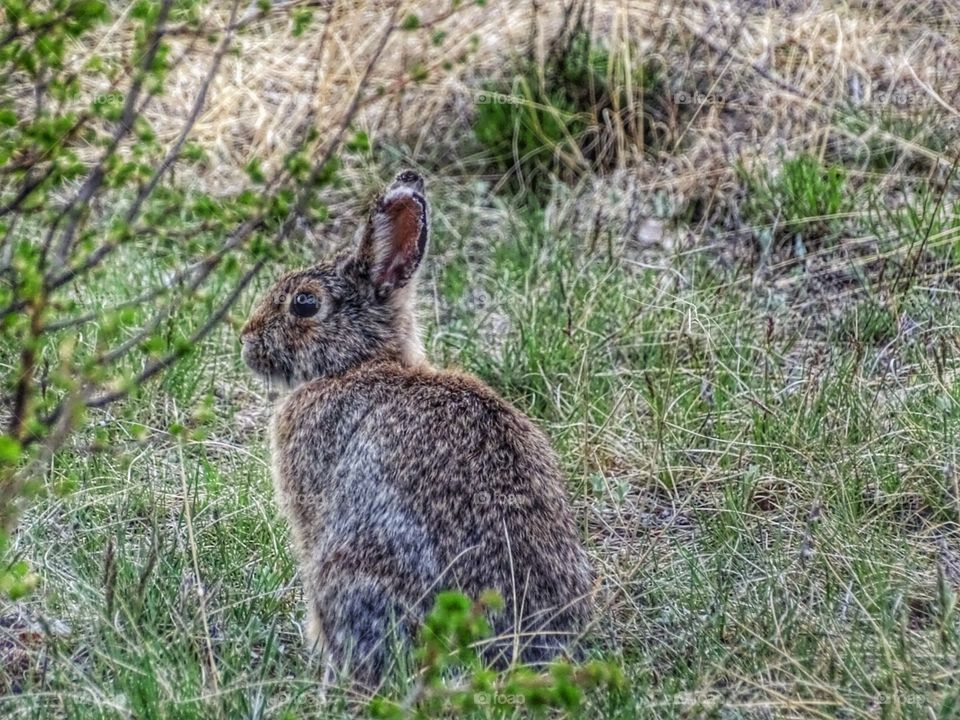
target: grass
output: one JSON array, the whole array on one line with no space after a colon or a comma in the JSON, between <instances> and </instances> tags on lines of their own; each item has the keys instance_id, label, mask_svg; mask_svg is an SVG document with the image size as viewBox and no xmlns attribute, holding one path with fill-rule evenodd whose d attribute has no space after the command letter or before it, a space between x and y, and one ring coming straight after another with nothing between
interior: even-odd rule
<instances>
[{"instance_id":1,"label":"grass","mask_svg":"<svg viewBox=\"0 0 960 720\"><path fill-rule=\"evenodd\" d=\"M531 58L518 59L515 76L488 83L476 99L473 133L488 163L487 172L501 178L497 183L508 187L514 195L538 205L550 191L551 179L558 177L570 183L587 173L611 169L625 160L626 148L652 151L667 143L657 132L663 125L668 96L658 65L652 61L636 64L637 49L628 43L614 49L592 39L587 28L577 26L564 41L554 46L542 64Z\"/></svg>"},{"instance_id":2,"label":"grass","mask_svg":"<svg viewBox=\"0 0 960 720\"><path fill-rule=\"evenodd\" d=\"M755 174L741 170L745 180L747 199L744 204L745 221L752 226L761 250L768 254L773 250L784 245L792 245L794 254L801 256L807 252L808 246L827 242L836 233L842 214L849 212L851 206L844 168L838 165L825 165L817 158L807 153L783 161L778 173L774 175L765 167Z\"/></svg>"},{"instance_id":3,"label":"grass","mask_svg":"<svg viewBox=\"0 0 960 720\"><path fill-rule=\"evenodd\" d=\"M957 710L958 629L954 589L960 577L956 438L960 416L960 387L951 363L937 364L936 341L953 342L956 324L930 322L910 339L887 327L888 343L868 343L862 335L820 337L807 326L771 314L745 280L702 253L672 255L666 273L653 272L574 238L531 209L510 217L508 238L492 247L469 235L474 222L449 196L438 192L437 231L423 289L429 330L428 349L437 360L473 371L545 426L560 451L581 526L602 578L601 607L589 652L622 663L630 690L622 697L591 696L592 713L610 717L951 717ZM268 402L238 361L235 330L226 325L201 351L143 392L121 416L96 416L99 452L89 453L87 433L57 458L44 481L50 492L24 518L16 547L42 577L41 588L17 610L60 628L50 642L0 646L6 655L0 675L5 717L308 717L349 712L341 697L320 702L320 682L303 649L299 589L283 526L273 505L264 438ZM256 292L234 310L242 320Z\"/></svg>"},{"instance_id":4,"label":"grass","mask_svg":"<svg viewBox=\"0 0 960 720\"><path fill-rule=\"evenodd\" d=\"M588 652L623 667L626 691L588 696L585 718L955 718L960 712L960 490L956 180L942 172L951 134L928 110L841 111L849 77L860 72L887 82L900 46L922 49L929 29L907 4L746 14L728 31L694 8L665 21L643 2L616 22L608 55L581 46L579 96L540 86L524 65L525 89L499 76L504 53L477 54L475 74L531 102L467 105L475 115L455 118L465 89L386 66L377 82L410 92L400 127L359 115L366 160L348 159L344 187L330 202L332 220L278 259L269 274L310 261L314 248L347 242L362 199L403 158L432 169L433 234L421 292L428 353L437 364L473 371L546 429L561 457L580 528L602 581ZM23 518L10 559L26 559L42 580L36 593L16 603L0 601L0 716L15 718L349 717L355 699L320 685L318 669L304 651L300 586L273 498L265 436L270 401L240 362L236 331L270 277L263 277L201 348L122 406L97 413L38 480L44 492ZM282 137L312 106L305 84L319 53L309 32L300 41L265 26L251 35L198 129L198 140L212 144L242 110L245 120L223 141L237 158L187 179L210 190L246 182L244 153ZM133 297L169 273L167 248L155 246L124 258L77 295L81 307ZM426 68L444 52L477 47L490 26L526 34L518 5L460 13L440 49L393 58ZM360 13L344 13L330 33L353 32L333 50L328 89L361 67L370 28ZM174 336L201 320L223 288L217 288L162 329ZM648 243L636 227L650 218L663 225L663 239ZM473 716L526 716L526 707L479 710ZM627 42L639 30L656 51L648 58ZM409 679L397 678L388 693L401 702L411 691ZM535 203L510 181L537 180ZM94 322L78 338L92 352L98 328ZM721 99L670 104L679 93ZM631 78L633 95L605 91ZM283 46L254 63L259 45ZM956 108L949 86L932 84ZM215 248L219 238L192 237Z\"/></svg>"}]
</instances>

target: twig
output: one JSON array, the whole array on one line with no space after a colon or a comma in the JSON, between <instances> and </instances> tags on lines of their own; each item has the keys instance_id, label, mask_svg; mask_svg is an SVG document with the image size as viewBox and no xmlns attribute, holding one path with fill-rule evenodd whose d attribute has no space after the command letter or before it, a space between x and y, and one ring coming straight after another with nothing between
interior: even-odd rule
<instances>
[{"instance_id":1,"label":"twig","mask_svg":"<svg viewBox=\"0 0 960 720\"><path fill-rule=\"evenodd\" d=\"M56 259L61 265L65 262L70 250L80 217L87 203L102 184L106 175L104 168L106 163L116 152L122 140L132 129L136 116L136 106L146 75L154 61L161 45L162 31L170 12L174 0L163 0L139 72L135 74L126 98L119 122L109 144L98 162L87 176L80 189L60 214L60 218L68 217L68 224L61 237L56 249ZM59 223L59 218L51 226L51 237Z\"/></svg>"},{"instance_id":2,"label":"twig","mask_svg":"<svg viewBox=\"0 0 960 720\"><path fill-rule=\"evenodd\" d=\"M135 377L130 387L103 394L93 398L86 403L89 408L100 408L126 397L131 391L163 370L169 367L177 360L185 354L183 350L174 350L146 367ZM192 346L204 339L219 323L242 292L262 268L265 264L265 260L258 260L254 265L242 278L226 300L199 329L192 334L188 340L188 344Z\"/></svg>"},{"instance_id":3,"label":"twig","mask_svg":"<svg viewBox=\"0 0 960 720\"><path fill-rule=\"evenodd\" d=\"M381 36L375 51L367 64L342 120L333 138L328 144L320 160L315 162L293 210L281 229L280 239L287 237L299 218L305 213L307 203L312 194L314 184L328 162L339 147L345 133L359 108L362 95L371 74L396 27L395 20L402 2L398 0L394 4L385 30Z\"/></svg>"},{"instance_id":4,"label":"twig","mask_svg":"<svg viewBox=\"0 0 960 720\"><path fill-rule=\"evenodd\" d=\"M211 62L210 68L203 80L192 108L177 139L174 143L150 180L142 187L125 215L126 223L132 223L138 215L144 201L152 193L163 176L177 159L187 138L192 130L205 104L210 85L219 70L223 58L228 50L233 39L233 22L236 16L240 0L234 0L232 7L227 31L222 38Z\"/></svg>"}]
</instances>

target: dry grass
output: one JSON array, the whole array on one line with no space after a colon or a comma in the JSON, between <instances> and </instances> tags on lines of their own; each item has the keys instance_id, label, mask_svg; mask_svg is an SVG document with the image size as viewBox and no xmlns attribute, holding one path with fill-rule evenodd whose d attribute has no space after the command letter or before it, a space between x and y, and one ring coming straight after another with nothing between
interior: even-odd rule
<instances>
[{"instance_id":1,"label":"dry grass","mask_svg":"<svg viewBox=\"0 0 960 720\"><path fill-rule=\"evenodd\" d=\"M680 197L726 195L734 183L733 163L767 163L780 151L826 147L839 138L854 144L877 140L900 147L935 164L950 153L937 153L874 122L854 133L837 126L837 108L861 106L879 116L885 109L922 119L960 120L960 43L956 43L956 10L948 3L862 3L840 9L831 3L778 3L779 7L722 2L616 2L597 0L587 10L594 36L631 64L657 57L666 71L666 91L689 100L693 110L669 119L665 134L674 144L651 157L624 141L624 160L639 177L642 193L666 189ZM243 167L253 156L278 160L290 147L297 128L307 121L319 129L338 126L380 41L389 32L384 50L360 99L363 109L355 123L374 140L405 141L413 156L436 154L438 142L454 147L468 125L471 100L482 82L509 70L509 58L530 49L541 58L566 19L563 3L521 3L493 0L480 7L467 2L452 12L410 3L335 1L313 8L314 21L309 30L294 38L289 7L308 3L283 3L264 18L250 22L236 39L237 54L226 59L193 135L215 157L198 182L208 190L233 188L244 182ZM161 136L174 139L203 79L213 45L197 42L170 76L168 92L147 114ZM115 33L100 38L98 50L123 48L122 23L115 24ZM230 14L227 2L218 13L204 20L212 29L224 26ZM421 29L406 32L398 27L410 13L419 16ZM174 58L187 49L188 39L175 41ZM437 30L445 34L441 43L430 42ZM423 81L412 79L425 70Z\"/></svg>"},{"instance_id":2,"label":"dry grass","mask_svg":"<svg viewBox=\"0 0 960 720\"><path fill-rule=\"evenodd\" d=\"M694 196L718 203L735 189L734 164L767 164L781 152L826 148L839 141L854 145L878 142L901 148L935 166L951 153L934 151L876 121L885 112L954 128L960 120L960 17L954 4L945 2L906 3L864 2L841 8L828 3L660 2L597 0L588 4L586 16L593 36L612 50L611 74L651 61L664 68L664 90L673 98L673 115L661 120L666 144L648 149L620 137L622 165L638 178L640 192L669 191L681 202ZM279 163L305 122L320 130L337 127L355 95L365 70L385 37L386 44L359 99L362 109L354 124L376 141L404 142L414 160L445 150L454 157L463 133L469 128L472 100L482 83L511 70L509 60L528 51L543 59L555 37L582 3L489 1L481 6L464 2L456 9L406 2L332 0L322 3L286 2L261 18L254 5L239 13L241 28L234 43L237 52L226 58L191 137L211 151L212 160L195 182L208 191L233 191L245 182L244 165L255 156ZM172 58L183 58L171 72L165 96L146 112L161 138L174 140L203 80L216 44L174 35ZM119 55L129 51L128 26L119 20L97 43L96 51ZM875 121L853 131L838 125L838 109L862 107ZM308 30L295 38L290 8L309 8L315 17ZM217 30L227 25L231 4L225 1L202 21ZM402 30L406 17L419 17L419 29ZM627 102L640 102L643 88L634 88Z\"/></svg>"}]
</instances>

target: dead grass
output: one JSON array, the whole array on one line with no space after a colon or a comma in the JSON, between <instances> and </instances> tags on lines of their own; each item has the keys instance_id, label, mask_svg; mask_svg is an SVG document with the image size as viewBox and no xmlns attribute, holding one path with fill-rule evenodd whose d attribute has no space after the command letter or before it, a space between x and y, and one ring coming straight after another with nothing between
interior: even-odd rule
<instances>
[{"instance_id":1,"label":"dead grass","mask_svg":"<svg viewBox=\"0 0 960 720\"><path fill-rule=\"evenodd\" d=\"M709 210L736 191L735 165L768 164L799 149L827 151L837 141L860 147L879 142L900 149L906 157L923 159L932 171L951 153L935 151L884 126L884 114L939 120L948 128L960 124L960 16L955 5L945 2L906 3L862 2L840 8L828 3L649 2L645 0L592 0L585 15L595 38L612 50L611 74L653 59L665 70L662 91L670 96L673 113L663 121L664 147L650 148L622 136L618 141L621 158L643 193L670 192L678 205L697 197L705 204L704 218L717 219ZM284 2L261 18L253 4L241 12L234 53L226 58L191 137L211 152L211 160L192 181L207 191L231 192L246 183L244 167L254 156L276 165L290 149L304 123L323 131L339 125L380 42L386 37L385 47L372 72L355 125L376 141L401 142L414 160L456 158L467 140L473 98L482 83L511 70L510 59L529 51L541 59L582 2L490 1L480 5L465 2L455 9L410 2L390 3L377 0L333 0L324 3ZM173 142L189 111L217 45L174 33L172 58L183 58L171 72L164 96L146 112L160 138ZM96 51L119 57L130 50L129 26L121 18L97 42ZM203 24L215 31L228 23L230 2L209 7ZM293 35L292 8L310 9L314 22L298 37ZM866 122L854 131L845 127L837 113L862 108ZM410 16L418 17L418 29L402 29ZM627 100L640 102L640 87ZM956 132L947 141L955 148Z\"/></svg>"}]
</instances>

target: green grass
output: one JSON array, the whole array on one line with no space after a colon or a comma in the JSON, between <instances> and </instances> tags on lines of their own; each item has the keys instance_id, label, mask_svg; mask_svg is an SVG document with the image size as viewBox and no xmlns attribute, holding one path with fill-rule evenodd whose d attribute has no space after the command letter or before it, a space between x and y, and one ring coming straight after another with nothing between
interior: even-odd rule
<instances>
[{"instance_id":1,"label":"green grass","mask_svg":"<svg viewBox=\"0 0 960 720\"><path fill-rule=\"evenodd\" d=\"M740 171L746 186L746 199L743 210L745 222L752 227L761 249L767 252L783 246L793 246L794 254L803 255L812 246L820 246L835 239L843 214L849 212L852 206L845 168L835 164L824 165L815 155L801 154L784 161L779 171L772 171L766 167L753 174Z\"/></svg>"},{"instance_id":2,"label":"green grass","mask_svg":"<svg viewBox=\"0 0 960 720\"><path fill-rule=\"evenodd\" d=\"M960 718L960 292L960 207L955 166L950 168L953 97L934 71L951 52L936 11L903 3L834 16L812 33L805 23L828 16L780 7L770 19L752 11L721 25L686 13L594 15L593 3L565 3L562 34L534 3L529 47L494 56L478 53L485 27L449 46L474 73L442 76L437 57L405 42L400 64L360 95L344 155L325 166L323 204L308 208L293 241L202 345L127 400L92 413L30 485L39 488L1 560L36 572L37 590L15 601L0 597L0 718L312 718L353 716L368 700L322 684L320 669L304 648L302 588L273 496L266 436L271 401L240 362L237 332L255 300L281 270L308 262L318 246L347 241L374 186L408 160L429 176L433 234L421 285L427 352L436 364L474 372L543 427L559 453L582 537L598 570L598 607L586 654L623 670L621 692L588 691L580 716L611 718ZM178 291L170 288L145 304L134 299L169 283L175 263L216 253L236 220L258 204L268 162L247 165L252 187L231 200L202 185L236 154L193 147L198 172L170 173L144 208L145 229L69 289L74 303L50 308L58 318L98 311L95 320L51 334L37 362L42 415L58 401L57 354L75 344L77 365L130 338ZM123 378L191 335L253 260L254 248L230 256L202 292L185 298L134 350L91 378ZM81 170L71 147L53 139L61 110L39 100L60 76L45 69L3 116L4 139L18 138L17 115L35 104L44 154L62 146L65 178ZM118 187L93 204L85 253L111 237L135 187L109 174ZM404 657L379 706L390 713L420 693L422 715L459 716L422 710L445 691L410 678L418 659ZM30 257L41 252L43 212L0 227ZM468 717L528 717L531 695L494 703L481 691ZM149 175L161 146L146 139L118 169ZM402 31L427 30L443 46L443 17L395 16ZM34 142L16 139L9 177L19 182ZM29 34L13 33L0 46L28 60ZM436 613L440 629L471 609L452 597L456 612ZM283 197L267 208L270 228L287 216ZM20 347L0 347L0 365L15 369ZM311 10L294 9L293 33L306 32ZM909 55L919 93L893 59ZM284 165L301 177L306 157L292 153ZM761 39L760 63L738 38ZM254 100L265 90L254 76L246 89ZM464 87L488 91L469 102ZM455 695L463 677L444 678ZM871 27L868 49L856 28Z\"/></svg>"},{"instance_id":3,"label":"green grass","mask_svg":"<svg viewBox=\"0 0 960 720\"><path fill-rule=\"evenodd\" d=\"M566 41L552 48L544 66L528 58L516 61L518 68L514 76L488 83L476 97L473 136L486 163L486 172L495 176L517 196L534 205L542 204L555 176L570 182L592 172L614 169L628 147L641 152L667 148L663 124L667 115L668 95L661 66L653 59L645 59L639 64L629 58L641 56L640 50L624 45L613 51L596 41L582 28L575 29Z\"/></svg>"},{"instance_id":4,"label":"green grass","mask_svg":"<svg viewBox=\"0 0 960 720\"><path fill-rule=\"evenodd\" d=\"M901 335L894 318L821 335L786 303L772 309L747 279L699 254L666 258L670 271L639 270L608 250L595 252L533 210L512 216L502 243L477 243L471 218L439 196L431 261L422 284L429 353L438 361L474 372L546 427L562 457L580 524L603 581L589 655L620 663L628 681L624 695L590 694L588 716L659 718L860 717L955 718L960 700L956 592L960 577L958 470L960 384L952 355L937 348L956 337L956 304L946 303L909 337ZM40 588L17 608L60 628L49 640L29 639L20 651L0 642L0 710L4 717L161 718L346 716L352 710L341 695L322 692L317 671L303 649L299 582L272 496L265 439L268 401L240 363L234 328L226 324L194 355L129 402L123 412L92 415L97 432L83 432L57 457L43 482L49 491L25 515L14 548L41 576ZM257 293L250 292L232 315L240 322ZM160 258L138 264L141 273L161 272ZM410 690L400 678L390 692L401 700Z\"/></svg>"},{"instance_id":5,"label":"green grass","mask_svg":"<svg viewBox=\"0 0 960 720\"><path fill-rule=\"evenodd\" d=\"M845 135L859 139L852 145L840 143L843 150L841 154L847 162L881 172L891 171L900 163L912 170L927 170L931 164L929 159L915 156L905 151L904 146L908 144L928 151L935 156L948 152L951 133L949 124L939 107L922 107L912 111L909 106L897 106L898 95L894 93L878 111L873 112L859 108L838 109L834 123Z\"/></svg>"}]
</instances>

